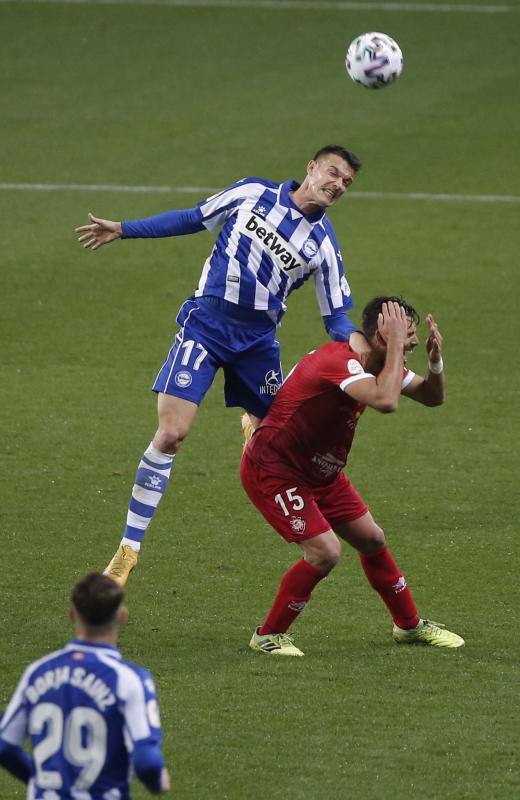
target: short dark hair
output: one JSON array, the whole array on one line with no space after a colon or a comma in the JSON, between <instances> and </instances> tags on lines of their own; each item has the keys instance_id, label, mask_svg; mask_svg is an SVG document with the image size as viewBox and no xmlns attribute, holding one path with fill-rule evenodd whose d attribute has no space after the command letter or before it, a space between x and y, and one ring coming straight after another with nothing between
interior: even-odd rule
<instances>
[{"instance_id":1,"label":"short dark hair","mask_svg":"<svg viewBox=\"0 0 520 800\"><path fill-rule=\"evenodd\" d=\"M371 338L376 333L378 325L378 317L381 312L383 303L394 302L398 303L404 309L407 316L411 318L415 325L419 324L420 318L418 312L401 296L377 296L367 303L362 313L362 326L363 332L367 338Z\"/></svg>"},{"instance_id":2,"label":"short dark hair","mask_svg":"<svg viewBox=\"0 0 520 800\"><path fill-rule=\"evenodd\" d=\"M83 622L90 626L103 626L113 621L117 611L124 599L124 590L113 580L109 577L93 571L80 580L74 587L71 594L71 602Z\"/></svg>"},{"instance_id":3,"label":"short dark hair","mask_svg":"<svg viewBox=\"0 0 520 800\"><path fill-rule=\"evenodd\" d=\"M314 162L322 156L329 154L337 154L351 166L355 173L359 171L362 166L362 162L353 152L342 146L333 144L329 144L319 149L313 158Z\"/></svg>"}]
</instances>

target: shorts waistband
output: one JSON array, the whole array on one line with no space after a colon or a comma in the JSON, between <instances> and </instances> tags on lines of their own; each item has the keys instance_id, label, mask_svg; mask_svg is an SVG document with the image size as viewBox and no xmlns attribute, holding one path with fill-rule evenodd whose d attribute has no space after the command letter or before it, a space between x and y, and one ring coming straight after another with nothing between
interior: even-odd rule
<instances>
[{"instance_id":1,"label":"shorts waistband","mask_svg":"<svg viewBox=\"0 0 520 800\"><path fill-rule=\"evenodd\" d=\"M245 308L225 300L225 299L210 295L206 295L193 298L198 305L225 319L230 319L238 324L266 328L276 327L276 317L275 312L268 312Z\"/></svg>"}]
</instances>

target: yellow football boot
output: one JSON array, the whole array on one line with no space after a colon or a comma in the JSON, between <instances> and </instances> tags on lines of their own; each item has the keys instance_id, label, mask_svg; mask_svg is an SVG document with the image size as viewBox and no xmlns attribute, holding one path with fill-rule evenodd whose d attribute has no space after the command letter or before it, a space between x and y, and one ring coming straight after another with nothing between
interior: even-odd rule
<instances>
[{"instance_id":1,"label":"yellow football boot","mask_svg":"<svg viewBox=\"0 0 520 800\"><path fill-rule=\"evenodd\" d=\"M401 643L430 645L430 646L446 648L458 648L464 646L465 642L460 636L446 629L444 625L422 618L416 628L410 629L401 629L394 624L392 634L396 642Z\"/></svg>"},{"instance_id":2,"label":"yellow football boot","mask_svg":"<svg viewBox=\"0 0 520 800\"><path fill-rule=\"evenodd\" d=\"M103 573L113 579L119 586L123 587L126 583L130 573L136 565L138 559L139 553L127 545L120 545L118 549L106 568Z\"/></svg>"},{"instance_id":3,"label":"yellow football boot","mask_svg":"<svg viewBox=\"0 0 520 800\"><path fill-rule=\"evenodd\" d=\"M294 645L292 637L286 633L273 633L260 636L258 627L253 634L249 646L252 650L270 655L285 656L293 656L300 657L305 654Z\"/></svg>"}]
</instances>

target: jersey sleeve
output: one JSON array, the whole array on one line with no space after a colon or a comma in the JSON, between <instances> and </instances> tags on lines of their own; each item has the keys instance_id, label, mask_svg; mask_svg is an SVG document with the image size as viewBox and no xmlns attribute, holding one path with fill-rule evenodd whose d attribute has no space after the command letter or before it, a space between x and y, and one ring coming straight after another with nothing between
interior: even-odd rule
<instances>
[{"instance_id":1,"label":"jersey sleeve","mask_svg":"<svg viewBox=\"0 0 520 800\"><path fill-rule=\"evenodd\" d=\"M343 391L350 385L355 382L364 379L374 379L374 375L366 371L357 354L347 346L343 345L334 345L330 344L325 346L322 350L315 351L318 359L316 370L320 377L322 384L333 384Z\"/></svg>"},{"instance_id":2,"label":"jersey sleeve","mask_svg":"<svg viewBox=\"0 0 520 800\"><path fill-rule=\"evenodd\" d=\"M118 694L123 703L123 711L127 733L130 739L130 747L132 762L137 776L152 792L158 792L164 760L161 748L162 734L159 709L154 681L150 673L143 668L132 665L120 677Z\"/></svg>"},{"instance_id":3,"label":"jersey sleeve","mask_svg":"<svg viewBox=\"0 0 520 800\"><path fill-rule=\"evenodd\" d=\"M144 739L159 745L162 740L162 734L158 702L154 682L150 673L143 668L132 665L120 678L118 694L123 702L123 712L127 731L133 744Z\"/></svg>"},{"instance_id":4,"label":"jersey sleeve","mask_svg":"<svg viewBox=\"0 0 520 800\"><path fill-rule=\"evenodd\" d=\"M262 195L267 187L273 187L277 184L259 178L252 177L242 179L216 194L199 203L197 207L201 214L202 223L207 230L212 231L223 226L230 217L242 203L246 199L257 199Z\"/></svg>"},{"instance_id":5,"label":"jersey sleeve","mask_svg":"<svg viewBox=\"0 0 520 800\"><path fill-rule=\"evenodd\" d=\"M196 207L182 210L172 210L156 215L145 218L122 222L122 239L143 238L159 238L190 234L205 230L212 231L224 225L231 215L246 198L260 196L267 186L276 186L270 182L257 178L246 178L235 183L223 190L198 203Z\"/></svg>"},{"instance_id":6,"label":"jersey sleeve","mask_svg":"<svg viewBox=\"0 0 520 800\"><path fill-rule=\"evenodd\" d=\"M338 243L331 225L326 221L326 234L320 247L321 263L319 268L315 273L315 279L316 293L321 314L327 327L333 328L343 324L339 321L352 306L352 297L350 287L345 276L342 258ZM351 332L356 329L348 319L352 328Z\"/></svg>"},{"instance_id":7,"label":"jersey sleeve","mask_svg":"<svg viewBox=\"0 0 520 800\"><path fill-rule=\"evenodd\" d=\"M403 371L403 375L401 385L401 389L403 389L407 387L413 379L414 378L416 373L410 370L405 368Z\"/></svg>"}]
</instances>

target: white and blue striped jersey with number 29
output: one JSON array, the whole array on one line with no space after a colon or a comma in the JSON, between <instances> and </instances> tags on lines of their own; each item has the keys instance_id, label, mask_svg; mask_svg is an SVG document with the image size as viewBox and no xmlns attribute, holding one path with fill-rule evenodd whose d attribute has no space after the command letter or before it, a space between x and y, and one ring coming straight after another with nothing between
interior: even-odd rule
<instances>
[{"instance_id":1,"label":"white and blue striped jersey with number 29","mask_svg":"<svg viewBox=\"0 0 520 800\"><path fill-rule=\"evenodd\" d=\"M33 762L27 797L31 800L128 800L131 765L149 787L156 787L162 764L160 747L162 736L155 687L151 674L147 670L124 661L116 647L73 640L61 650L54 652L35 662L26 669L0 723L0 746L17 751L27 737L31 738Z\"/></svg>"},{"instance_id":2,"label":"white and blue striped jersey with number 29","mask_svg":"<svg viewBox=\"0 0 520 800\"><path fill-rule=\"evenodd\" d=\"M340 250L332 227L323 210L304 215L292 200L291 193L299 186L294 180L279 184L259 178L246 178L205 200L192 209L169 212L145 219L122 223L122 238L131 238L171 236L221 228L211 253L205 262L195 296L215 296L246 309L266 312L278 323L286 309L285 301L291 291L300 286L312 275L315 280L316 291L321 315L331 322L339 320L352 305L350 288L345 277Z\"/></svg>"}]
</instances>

